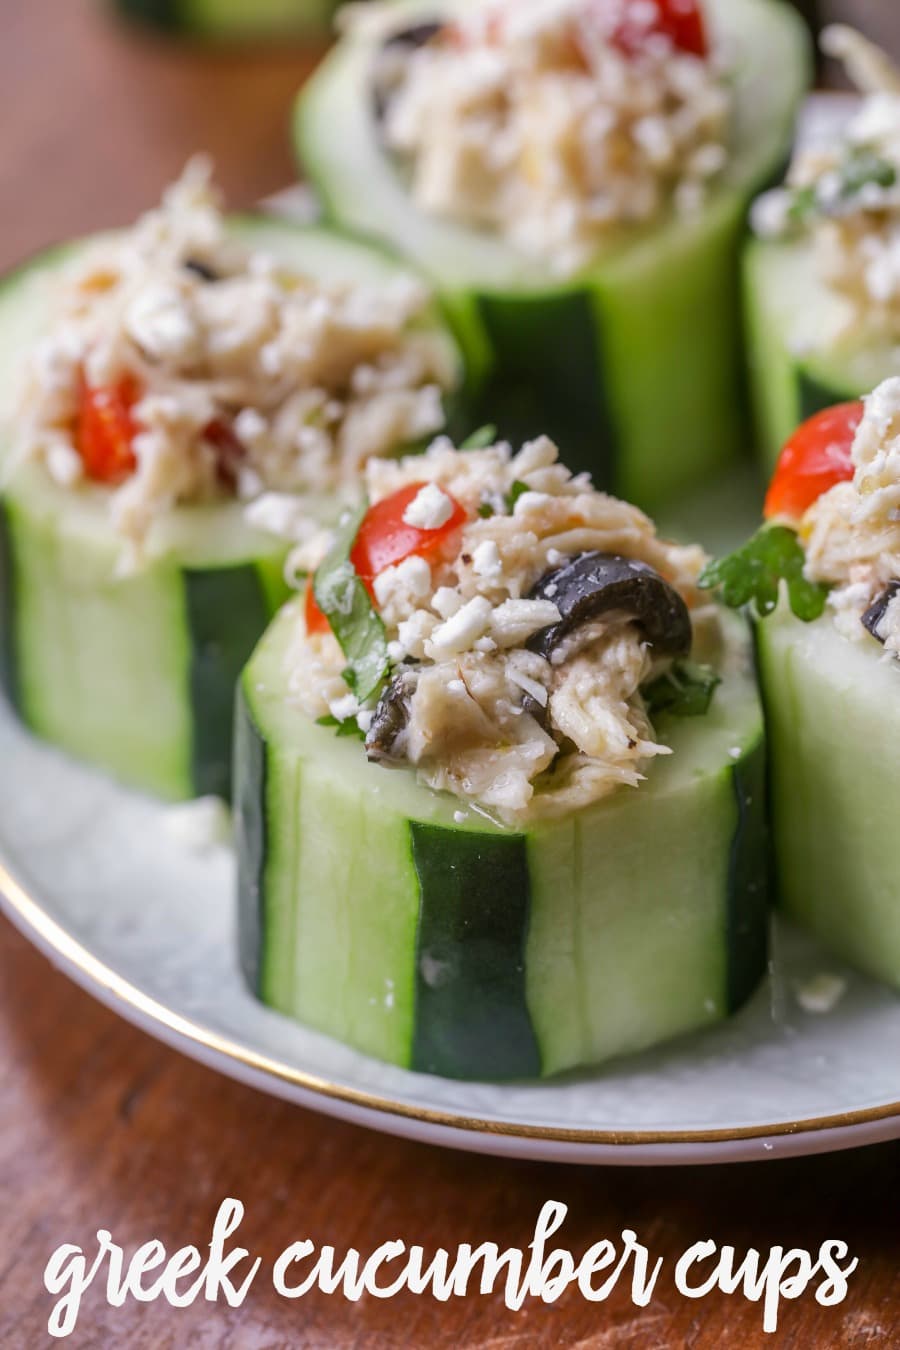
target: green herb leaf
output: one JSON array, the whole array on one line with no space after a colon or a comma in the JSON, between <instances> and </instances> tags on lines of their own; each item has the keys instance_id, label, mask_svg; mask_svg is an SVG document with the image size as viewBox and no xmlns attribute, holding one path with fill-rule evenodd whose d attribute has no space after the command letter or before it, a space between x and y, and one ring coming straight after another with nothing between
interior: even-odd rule
<instances>
[{"instance_id":1,"label":"green herb leaf","mask_svg":"<svg viewBox=\"0 0 900 1350\"><path fill-rule=\"evenodd\" d=\"M795 532L784 526L763 526L744 546L726 557L707 566L700 578L700 587L718 590L725 604L734 609L752 603L760 618L769 614L777 607L780 581L786 582L790 605L794 615L806 623L818 618L824 611L828 588L808 581L803 574L805 555Z\"/></svg>"},{"instance_id":2,"label":"green herb leaf","mask_svg":"<svg viewBox=\"0 0 900 1350\"><path fill-rule=\"evenodd\" d=\"M497 427L492 424L486 424L472 432L460 445L459 450L464 451L483 449L495 444L497 437Z\"/></svg>"},{"instance_id":3,"label":"green herb leaf","mask_svg":"<svg viewBox=\"0 0 900 1350\"><path fill-rule=\"evenodd\" d=\"M514 480L510 489L506 496L505 501L506 508L508 513L512 515L516 503L523 494L531 490L528 485L519 480Z\"/></svg>"},{"instance_id":4,"label":"green herb leaf","mask_svg":"<svg viewBox=\"0 0 900 1350\"><path fill-rule=\"evenodd\" d=\"M823 194L817 182L794 190L786 217L791 225L802 227L817 215L825 216L838 212L868 186L876 186L886 189L896 186L898 179L897 169L892 163L870 147L858 146L849 151L839 169L836 193Z\"/></svg>"},{"instance_id":5,"label":"green herb leaf","mask_svg":"<svg viewBox=\"0 0 900 1350\"><path fill-rule=\"evenodd\" d=\"M488 500L483 500L478 508L478 514L480 518L490 518L496 514L494 507Z\"/></svg>"},{"instance_id":6,"label":"green herb leaf","mask_svg":"<svg viewBox=\"0 0 900 1350\"><path fill-rule=\"evenodd\" d=\"M666 712L676 716L701 716L707 713L716 689L721 682L721 677L709 666L684 660L674 662L669 671L646 686L641 691L649 713L653 716Z\"/></svg>"},{"instance_id":7,"label":"green herb leaf","mask_svg":"<svg viewBox=\"0 0 900 1350\"><path fill-rule=\"evenodd\" d=\"M796 190L787 211L787 218L790 224L796 226L803 226L815 215L817 207L817 197L816 188L810 185Z\"/></svg>"},{"instance_id":8,"label":"green herb leaf","mask_svg":"<svg viewBox=\"0 0 900 1350\"><path fill-rule=\"evenodd\" d=\"M362 704L379 691L388 673L389 663L385 628L349 556L366 509L364 506L340 525L330 552L316 571L314 579L314 593L317 604L326 616L348 662L343 674L344 681Z\"/></svg>"},{"instance_id":9,"label":"green herb leaf","mask_svg":"<svg viewBox=\"0 0 900 1350\"><path fill-rule=\"evenodd\" d=\"M355 737L364 741L367 734L358 726L355 716L341 721L331 715L326 715L315 720L319 726L334 728L337 737Z\"/></svg>"},{"instance_id":10,"label":"green herb leaf","mask_svg":"<svg viewBox=\"0 0 900 1350\"><path fill-rule=\"evenodd\" d=\"M865 147L858 147L850 154L841 169L841 197L846 198L854 196L867 186L876 185L885 189L895 186L897 179L896 169L890 162L876 152Z\"/></svg>"}]
</instances>

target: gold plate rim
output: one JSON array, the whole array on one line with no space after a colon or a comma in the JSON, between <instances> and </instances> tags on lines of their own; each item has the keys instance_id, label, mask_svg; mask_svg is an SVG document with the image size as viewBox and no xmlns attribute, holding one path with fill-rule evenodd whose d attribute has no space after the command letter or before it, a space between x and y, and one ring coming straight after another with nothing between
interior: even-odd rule
<instances>
[{"instance_id":1,"label":"gold plate rim","mask_svg":"<svg viewBox=\"0 0 900 1350\"><path fill-rule=\"evenodd\" d=\"M831 1115L732 1128L633 1131L573 1128L486 1119L418 1106L334 1082L252 1050L173 1011L137 987L97 957L47 913L0 860L0 905L27 939L34 936L40 949L53 953L84 978L87 993L92 985L105 991L107 1005L143 1030L145 1023L127 1015L129 1011L158 1025L179 1040L241 1064L244 1068L326 1099L384 1115L460 1132L563 1144L625 1147L678 1146L731 1143L839 1130L900 1118L900 1101Z\"/></svg>"}]
</instances>

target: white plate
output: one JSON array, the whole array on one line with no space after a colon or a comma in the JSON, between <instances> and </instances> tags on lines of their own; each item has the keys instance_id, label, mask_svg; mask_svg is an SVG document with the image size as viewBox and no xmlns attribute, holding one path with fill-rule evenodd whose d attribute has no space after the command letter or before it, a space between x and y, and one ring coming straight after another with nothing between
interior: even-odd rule
<instances>
[{"instance_id":1,"label":"white plate","mask_svg":"<svg viewBox=\"0 0 900 1350\"><path fill-rule=\"evenodd\" d=\"M630 1164L718 1162L821 1152L900 1137L900 1000L890 992L840 969L801 934L777 928L773 976L745 1010L725 1026L599 1070L536 1085L493 1086L453 1083L384 1066L262 1008L243 987L234 955L233 860L226 849L204 859L188 854L166 828L166 809L125 791L28 738L0 702L0 905L22 932L86 989L152 1035L232 1077L310 1108L388 1132L469 1150L572 1162ZM750 478L739 476L675 513L674 526L717 552L754 528L757 500ZM845 974L848 991L832 1013L806 1014L795 1000L795 985L822 971ZM276 198L277 210L308 217L309 197L295 189ZM819 100L805 132L824 129L823 113L843 111L830 100Z\"/></svg>"},{"instance_id":2,"label":"white plate","mask_svg":"<svg viewBox=\"0 0 900 1350\"><path fill-rule=\"evenodd\" d=\"M533 1085L460 1084L384 1066L266 1010L243 988L235 956L232 855L224 848L203 858L190 854L167 827L167 809L122 789L30 738L0 705L0 888L5 910L21 930L84 987L146 1031L224 1073L300 1104L385 1131L470 1150L591 1163L712 1162L824 1151L900 1136L900 1000L888 990L845 972L848 992L827 1015L806 1014L795 999L795 984L837 966L799 933L777 930L773 975L746 1009L724 1026L593 1072ZM677 525L717 549L752 527L757 495L750 479L737 477L677 514Z\"/></svg>"}]
</instances>

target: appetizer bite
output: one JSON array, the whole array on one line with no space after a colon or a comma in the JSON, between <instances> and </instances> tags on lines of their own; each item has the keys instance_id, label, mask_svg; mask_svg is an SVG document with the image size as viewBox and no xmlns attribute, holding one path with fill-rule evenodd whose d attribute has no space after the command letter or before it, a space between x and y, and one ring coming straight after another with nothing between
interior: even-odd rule
<instances>
[{"instance_id":1,"label":"appetizer bite","mask_svg":"<svg viewBox=\"0 0 900 1350\"><path fill-rule=\"evenodd\" d=\"M839 135L826 123L818 136L804 141L796 153L785 186L765 194L755 204L751 219L756 237L746 254L745 282L753 385L761 444L770 465L797 424L832 404L857 399L900 369L900 72L878 48L853 30L834 25L822 31L822 48L842 59L864 97L854 102Z\"/></svg>"},{"instance_id":2,"label":"appetizer bite","mask_svg":"<svg viewBox=\"0 0 900 1350\"><path fill-rule=\"evenodd\" d=\"M263 1002L384 1061L455 1078L524 1079L600 1061L715 1022L744 1003L765 971L766 950L763 728L746 627L697 588L704 552L664 541L640 510L598 491L558 463L556 445L542 436L513 456L506 443L459 450L440 437L425 455L367 465L368 506L295 551L291 564L308 575L305 594L284 608L256 649L240 684L236 760L241 952L247 980Z\"/></svg>"},{"instance_id":3,"label":"appetizer bite","mask_svg":"<svg viewBox=\"0 0 900 1350\"><path fill-rule=\"evenodd\" d=\"M644 504L658 504L723 461L743 442L739 392L738 243L750 196L776 171L790 143L794 114L808 77L808 38L798 14L768 0L413 0L351 7L342 40L299 96L296 120L297 150L333 220L388 241L428 272L441 292L472 360L485 358L493 371L484 407L515 441L546 430L565 446L573 466Z\"/></svg>"},{"instance_id":4,"label":"appetizer bite","mask_svg":"<svg viewBox=\"0 0 900 1350\"><path fill-rule=\"evenodd\" d=\"M900 378L893 377L866 398L816 414L785 445L765 502L766 524L744 548L708 569L702 584L720 587L725 602L755 608L759 667L768 721L775 848L780 898L787 914L810 928L832 951L862 970L900 988L900 889L892 842L900 805L897 759L900 738Z\"/></svg>"},{"instance_id":5,"label":"appetizer bite","mask_svg":"<svg viewBox=\"0 0 900 1350\"><path fill-rule=\"evenodd\" d=\"M21 717L33 731L130 782L169 798L228 791L234 682L269 618L284 598L284 517L340 510L340 498L359 495L358 471L368 456L394 453L426 441L445 424L444 395L458 387L461 369L456 345L438 321L424 285L366 247L271 219L223 217L204 161L194 161L154 211L130 228L45 253L7 279L0 295L0 329L4 336L0 396L2 491L0 498L0 643L4 686Z\"/></svg>"}]
</instances>

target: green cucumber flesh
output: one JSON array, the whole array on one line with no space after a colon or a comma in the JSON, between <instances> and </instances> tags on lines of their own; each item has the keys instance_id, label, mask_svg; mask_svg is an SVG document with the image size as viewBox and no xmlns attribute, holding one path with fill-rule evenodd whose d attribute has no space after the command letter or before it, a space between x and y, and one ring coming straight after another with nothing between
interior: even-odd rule
<instances>
[{"instance_id":1,"label":"green cucumber flesh","mask_svg":"<svg viewBox=\"0 0 900 1350\"><path fill-rule=\"evenodd\" d=\"M748 199L777 172L789 147L794 115L807 83L810 66L808 38L797 15L772 0L716 0L712 12L739 52L734 74L736 113L732 161L721 185L698 218L665 220L606 250L585 273L564 282L490 233L427 216L413 207L402 176L380 144L368 94L376 39L363 35L342 40L299 96L295 121L297 151L332 218L344 226L380 237L435 278L465 348L489 353L495 375L486 395L486 410L508 415L501 429L515 439L545 431L559 439L572 467L590 469L598 482L653 508L728 460L744 442L737 281L740 233ZM397 26L465 9L464 0L396 0Z\"/></svg>"},{"instance_id":2,"label":"green cucumber flesh","mask_svg":"<svg viewBox=\"0 0 900 1350\"><path fill-rule=\"evenodd\" d=\"M787 915L811 930L835 955L866 973L900 988L900 909L894 839L900 807L897 756L900 745L900 668L895 660L885 660L883 649L864 632L859 642L842 637L829 614L810 624L800 623L782 603L776 612L757 625L757 649L769 730L773 831L779 902Z\"/></svg>"},{"instance_id":3,"label":"green cucumber flesh","mask_svg":"<svg viewBox=\"0 0 900 1350\"><path fill-rule=\"evenodd\" d=\"M0 541L0 666L2 682L23 720L34 732L136 786L171 799L230 791L233 692L238 678L261 632L288 592L282 578L285 543L247 525L236 503L176 509L154 527L148 544L148 562L131 575L120 575L121 543L110 525L107 492L99 487L61 488L37 464L14 468L4 485ZM0 282L0 465L13 440L13 394L17 363L48 325L54 278L82 244L74 244L41 256ZM256 247L325 280L382 281L398 274L398 267L380 251L316 230L306 230L270 219L238 217L232 227ZM310 511L326 517L338 508L333 500L309 498Z\"/></svg>"},{"instance_id":4,"label":"green cucumber flesh","mask_svg":"<svg viewBox=\"0 0 900 1350\"><path fill-rule=\"evenodd\" d=\"M603 1060L715 1022L742 1004L764 973L766 946L762 716L750 667L727 676L705 718L672 720L662 732L675 753L652 763L646 783L566 819L516 831L502 828L456 799L424 789L412 773L368 764L360 744L315 724L286 700L288 652L300 611L297 603L284 607L255 652L240 683L236 775L242 959L247 979L264 1003L382 1060L445 1076L493 1080L536 1077ZM748 648L741 620L731 620L732 643Z\"/></svg>"},{"instance_id":5,"label":"green cucumber flesh","mask_svg":"<svg viewBox=\"0 0 900 1350\"><path fill-rule=\"evenodd\" d=\"M745 257L744 281L748 347L758 440L767 466L773 466L783 445L801 422L827 406L865 396L884 379L900 372L900 344L862 343L836 336L849 315L845 303L820 282L810 244L802 240L783 242L755 240L748 245Z\"/></svg>"}]
</instances>

